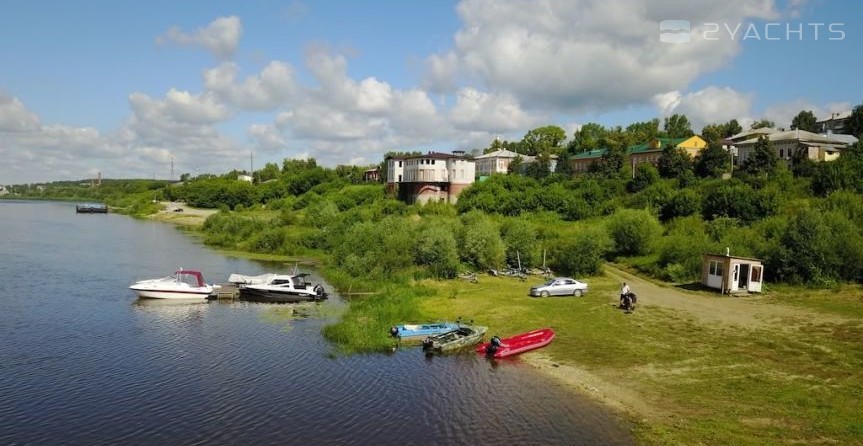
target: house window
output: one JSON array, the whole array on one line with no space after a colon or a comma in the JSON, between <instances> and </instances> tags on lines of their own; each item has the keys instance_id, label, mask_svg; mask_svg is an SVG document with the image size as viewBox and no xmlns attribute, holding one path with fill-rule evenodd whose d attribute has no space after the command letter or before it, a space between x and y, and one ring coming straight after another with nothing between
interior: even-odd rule
<instances>
[{"instance_id":1,"label":"house window","mask_svg":"<svg viewBox=\"0 0 863 446\"><path fill-rule=\"evenodd\" d=\"M431 164L434 165L435 164L435 160L431 160Z\"/></svg>"},{"instance_id":2,"label":"house window","mask_svg":"<svg viewBox=\"0 0 863 446\"><path fill-rule=\"evenodd\" d=\"M780 149L779 152L779 154L780 158L784 158L784 149Z\"/></svg>"},{"instance_id":3,"label":"house window","mask_svg":"<svg viewBox=\"0 0 863 446\"><path fill-rule=\"evenodd\" d=\"M722 262L711 260L709 263L709 275L720 276L724 275L723 274L723 266Z\"/></svg>"},{"instance_id":4,"label":"house window","mask_svg":"<svg viewBox=\"0 0 863 446\"><path fill-rule=\"evenodd\" d=\"M402 165L402 161L399 161L398 163L398 167L400 167L401 169Z\"/></svg>"}]
</instances>

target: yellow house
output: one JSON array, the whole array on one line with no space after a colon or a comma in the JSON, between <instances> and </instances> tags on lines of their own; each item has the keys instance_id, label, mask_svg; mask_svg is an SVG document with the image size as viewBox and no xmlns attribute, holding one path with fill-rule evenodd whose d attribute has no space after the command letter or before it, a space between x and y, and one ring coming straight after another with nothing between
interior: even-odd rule
<instances>
[{"instance_id":1,"label":"yellow house","mask_svg":"<svg viewBox=\"0 0 863 446\"><path fill-rule=\"evenodd\" d=\"M654 138L647 142L628 148L633 169L637 165L643 163L650 163L656 166L663 149L669 144L676 148L684 149L691 157L695 157L699 152L707 146L707 142L700 136L696 135L688 138L678 138L674 139L668 138Z\"/></svg>"}]
</instances>

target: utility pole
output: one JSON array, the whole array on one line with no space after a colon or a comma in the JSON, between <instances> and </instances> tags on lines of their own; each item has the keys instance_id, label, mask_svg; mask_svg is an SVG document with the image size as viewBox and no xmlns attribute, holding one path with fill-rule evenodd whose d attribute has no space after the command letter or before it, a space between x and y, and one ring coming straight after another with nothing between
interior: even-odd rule
<instances>
[{"instance_id":1,"label":"utility pole","mask_svg":"<svg viewBox=\"0 0 863 446\"><path fill-rule=\"evenodd\" d=\"M169 183L172 183L173 181L174 169L174 159L172 154L171 159L171 170L170 174Z\"/></svg>"},{"instance_id":2,"label":"utility pole","mask_svg":"<svg viewBox=\"0 0 863 446\"><path fill-rule=\"evenodd\" d=\"M252 179L252 183L254 183L254 168L253 159L254 153L253 149L250 149L250 176Z\"/></svg>"}]
</instances>

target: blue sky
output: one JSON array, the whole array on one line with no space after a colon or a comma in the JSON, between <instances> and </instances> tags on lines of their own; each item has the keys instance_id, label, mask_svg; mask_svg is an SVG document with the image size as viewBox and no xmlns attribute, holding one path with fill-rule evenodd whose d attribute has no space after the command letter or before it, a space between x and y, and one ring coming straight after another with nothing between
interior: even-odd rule
<instances>
[{"instance_id":1,"label":"blue sky","mask_svg":"<svg viewBox=\"0 0 863 446\"><path fill-rule=\"evenodd\" d=\"M516 140L532 127L556 123L571 132L588 121L618 126L675 113L687 113L697 130L705 123L768 117L785 127L800 109L814 110L818 116L863 103L858 53L863 43L863 3L820 0L694 2L685 0L381 1L116 2L112 1L50 2L36 0L4 4L0 19L0 121L0 184L87 178L100 171L106 177L167 177L172 158L177 172L219 173L247 166L251 150L259 163L312 155L325 165L375 163L390 149L444 150L482 148L496 135ZM659 43L658 22L668 19L690 20L691 42L678 44ZM716 41L703 40L705 25L743 26L734 38L720 32ZM802 37L785 38L785 29L805 26ZM840 41L826 28L830 24L845 34ZM779 31L780 39L767 41L767 30ZM759 38L740 39L750 26ZM822 23L817 41L812 30L815 23Z\"/></svg>"}]
</instances>

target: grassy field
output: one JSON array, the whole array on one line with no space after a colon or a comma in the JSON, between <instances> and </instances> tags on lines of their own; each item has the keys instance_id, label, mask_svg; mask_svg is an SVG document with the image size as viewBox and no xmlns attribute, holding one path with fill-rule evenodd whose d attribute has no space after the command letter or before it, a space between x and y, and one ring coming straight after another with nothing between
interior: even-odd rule
<instances>
[{"instance_id":1,"label":"grassy field","mask_svg":"<svg viewBox=\"0 0 863 446\"><path fill-rule=\"evenodd\" d=\"M745 445L826 443L831 444L863 444L863 375L860 371L863 364L863 292L857 285L826 292L800 293L791 288L781 289L765 297L719 299L704 293L685 293L676 289L667 289L690 299L705 300L718 305L755 305L761 314L769 314L776 308L777 318L767 318L757 324L706 324L684 310L652 305L647 298L633 314L626 314L615 308L619 280L608 276L589 277L590 291L586 297L534 299L527 297L528 287L542 278L523 283L511 278L481 277L479 283L426 281L423 285L436 291L433 296L418 298L424 314L440 319L468 318L490 327L489 333L504 336L540 327L552 327L558 335L553 343L541 352L550 356L556 364L584 371L604 384L617 387L608 392L635 395L640 402L624 409L636 423L636 437L643 444L728 444ZM783 312L789 305L801 311Z\"/></svg>"}]
</instances>

